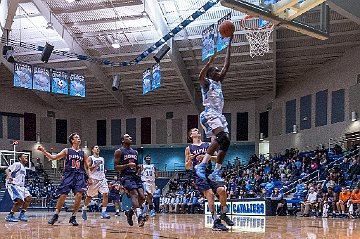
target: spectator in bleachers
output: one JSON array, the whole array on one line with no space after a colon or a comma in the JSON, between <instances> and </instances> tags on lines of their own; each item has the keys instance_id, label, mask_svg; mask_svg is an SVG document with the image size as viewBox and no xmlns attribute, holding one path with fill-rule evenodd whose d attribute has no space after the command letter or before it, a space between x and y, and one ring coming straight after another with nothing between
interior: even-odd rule
<instances>
[{"instance_id":1,"label":"spectator in bleachers","mask_svg":"<svg viewBox=\"0 0 360 239\"><path fill-rule=\"evenodd\" d=\"M309 216L310 210L315 210L317 205L317 194L314 189L314 187L311 187L309 190L309 192L306 197L306 200L303 202L301 202L301 210L302 216L307 217Z\"/></svg>"},{"instance_id":2,"label":"spectator in bleachers","mask_svg":"<svg viewBox=\"0 0 360 239\"><path fill-rule=\"evenodd\" d=\"M270 197L271 201L272 201L272 205L276 206L275 215L280 215L280 212L283 216L284 210L283 194L280 192L279 188L275 187Z\"/></svg>"},{"instance_id":3,"label":"spectator in bleachers","mask_svg":"<svg viewBox=\"0 0 360 239\"><path fill-rule=\"evenodd\" d=\"M316 216L321 216L323 211L324 202L325 196L325 194L322 189L323 189L321 182L320 184L319 182L316 186L317 197L318 211L318 215Z\"/></svg>"},{"instance_id":4,"label":"spectator in bleachers","mask_svg":"<svg viewBox=\"0 0 360 239\"><path fill-rule=\"evenodd\" d=\"M353 218L359 214L360 210L360 191L358 186L356 186L351 194L350 198L348 202L349 210L349 217L352 218ZM357 209L354 214L354 203L357 207Z\"/></svg>"},{"instance_id":5,"label":"spectator in bleachers","mask_svg":"<svg viewBox=\"0 0 360 239\"><path fill-rule=\"evenodd\" d=\"M359 176L360 174L360 169L359 156L356 156L354 160L353 159L353 163L349 170L350 175L352 179L356 178L358 174Z\"/></svg>"},{"instance_id":6,"label":"spectator in bleachers","mask_svg":"<svg viewBox=\"0 0 360 239\"><path fill-rule=\"evenodd\" d=\"M342 214L343 215L345 215L345 207L347 203L347 202L350 198L351 194L344 185L341 190L341 191L339 195L339 199L337 203L336 201L336 205L338 212Z\"/></svg>"},{"instance_id":7,"label":"spectator in bleachers","mask_svg":"<svg viewBox=\"0 0 360 239\"><path fill-rule=\"evenodd\" d=\"M258 198L265 199L269 197L269 194L268 194L266 189L264 187L259 194L257 194L256 198Z\"/></svg>"},{"instance_id":8,"label":"spectator in bleachers","mask_svg":"<svg viewBox=\"0 0 360 239\"><path fill-rule=\"evenodd\" d=\"M333 190L333 185L329 185L331 186L327 188L327 192L325 194L324 201L324 205L326 202L329 206L329 209L333 212L337 211L336 210L336 207L337 195Z\"/></svg>"}]
</instances>

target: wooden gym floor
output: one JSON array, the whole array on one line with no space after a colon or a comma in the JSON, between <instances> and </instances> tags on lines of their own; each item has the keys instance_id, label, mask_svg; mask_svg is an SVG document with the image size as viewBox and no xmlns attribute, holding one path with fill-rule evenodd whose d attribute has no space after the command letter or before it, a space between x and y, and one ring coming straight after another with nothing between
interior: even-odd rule
<instances>
[{"instance_id":1,"label":"wooden gym floor","mask_svg":"<svg viewBox=\"0 0 360 239\"><path fill-rule=\"evenodd\" d=\"M360 239L360 219L334 219L310 218L288 217L234 217L233 219L237 225L228 232L215 232L211 230L211 222L209 216L201 215L177 215L173 214L161 215L157 215L154 219L150 218L143 228L138 228L136 221L133 227L129 227L123 214L119 217L114 217L112 212L112 218L108 220L98 218L100 213L88 213L88 221L83 221L79 212L77 218L80 225L76 227L71 226L67 223L71 213L60 213L60 222L52 226L47 224L47 220L52 216L52 213L42 212L34 212L30 211L26 213L30 220L26 222L9 223L4 220L6 213L0 213L0 238L25 239L53 239L82 238L97 239L108 238L113 239L131 238L142 239L151 238L155 239L200 238L210 239L211 238L221 239L225 238L268 239L304 239L343 239L347 238Z\"/></svg>"}]
</instances>

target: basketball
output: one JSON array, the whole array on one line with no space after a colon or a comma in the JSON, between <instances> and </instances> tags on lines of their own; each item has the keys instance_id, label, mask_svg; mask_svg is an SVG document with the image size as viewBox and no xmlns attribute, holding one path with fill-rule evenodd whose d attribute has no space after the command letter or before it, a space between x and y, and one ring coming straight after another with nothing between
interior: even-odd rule
<instances>
[{"instance_id":1,"label":"basketball","mask_svg":"<svg viewBox=\"0 0 360 239\"><path fill-rule=\"evenodd\" d=\"M232 36L235 31L235 25L233 24L234 23L228 20L226 20L222 22L219 27L219 31L221 35L223 38L230 37Z\"/></svg>"}]
</instances>

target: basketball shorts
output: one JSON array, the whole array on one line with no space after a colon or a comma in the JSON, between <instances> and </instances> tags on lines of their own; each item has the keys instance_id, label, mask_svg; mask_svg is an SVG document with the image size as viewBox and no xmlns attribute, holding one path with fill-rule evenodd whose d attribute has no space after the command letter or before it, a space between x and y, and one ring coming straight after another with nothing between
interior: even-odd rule
<instances>
[{"instance_id":1,"label":"basketball shorts","mask_svg":"<svg viewBox=\"0 0 360 239\"><path fill-rule=\"evenodd\" d=\"M229 133L228 127L227 129L228 124L224 115L217 113L209 111L203 111L200 115L200 122L205 132L206 137L208 138L215 137L215 136L212 131L215 129L220 127L223 128L224 132Z\"/></svg>"},{"instance_id":2,"label":"basketball shorts","mask_svg":"<svg viewBox=\"0 0 360 239\"><path fill-rule=\"evenodd\" d=\"M143 188L143 184L141 178L137 175L130 175L122 177L120 181L123 186L126 190L128 192L135 189Z\"/></svg>"},{"instance_id":3,"label":"basketball shorts","mask_svg":"<svg viewBox=\"0 0 360 239\"><path fill-rule=\"evenodd\" d=\"M152 194L154 193L156 189L155 186L155 182L151 182L152 181L148 182L143 182L143 186L145 194L150 193L148 194Z\"/></svg>"},{"instance_id":4,"label":"basketball shorts","mask_svg":"<svg viewBox=\"0 0 360 239\"><path fill-rule=\"evenodd\" d=\"M8 184L10 185L7 185L7 189L10 196L13 201L16 201L14 200L19 199L23 201L26 197L31 196L31 195L27 188L25 187L12 184Z\"/></svg>"},{"instance_id":5,"label":"basketball shorts","mask_svg":"<svg viewBox=\"0 0 360 239\"><path fill-rule=\"evenodd\" d=\"M200 192L203 193L205 191L209 191L207 190L212 189L215 195L216 193L217 195L217 189L222 186L217 183L209 180L201 178L197 176L195 176L193 177L195 185Z\"/></svg>"},{"instance_id":6,"label":"basketball shorts","mask_svg":"<svg viewBox=\"0 0 360 239\"><path fill-rule=\"evenodd\" d=\"M61 183L58 187L56 194L59 195L66 194L67 196L70 191L71 191L75 194L79 192L83 193L84 192L85 192L87 187L84 173L74 172L64 172L64 177Z\"/></svg>"},{"instance_id":7,"label":"basketball shorts","mask_svg":"<svg viewBox=\"0 0 360 239\"><path fill-rule=\"evenodd\" d=\"M87 195L91 197L97 196L100 191L101 194L108 193L109 193L109 188L106 179L100 180L92 179L92 184L90 184L88 188Z\"/></svg>"}]
</instances>

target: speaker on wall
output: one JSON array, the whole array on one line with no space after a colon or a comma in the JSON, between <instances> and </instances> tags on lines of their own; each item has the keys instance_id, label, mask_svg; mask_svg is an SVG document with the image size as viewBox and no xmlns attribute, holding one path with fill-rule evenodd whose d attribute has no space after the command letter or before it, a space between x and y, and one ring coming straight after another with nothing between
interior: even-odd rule
<instances>
[{"instance_id":1,"label":"speaker on wall","mask_svg":"<svg viewBox=\"0 0 360 239\"><path fill-rule=\"evenodd\" d=\"M48 43L46 43L42 52L41 59L42 62L47 63L51 55L54 48L54 46L53 46Z\"/></svg>"},{"instance_id":2,"label":"speaker on wall","mask_svg":"<svg viewBox=\"0 0 360 239\"><path fill-rule=\"evenodd\" d=\"M164 45L158 52L154 57L155 60L158 64L161 60L170 49L170 47L166 45Z\"/></svg>"}]
</instances>

